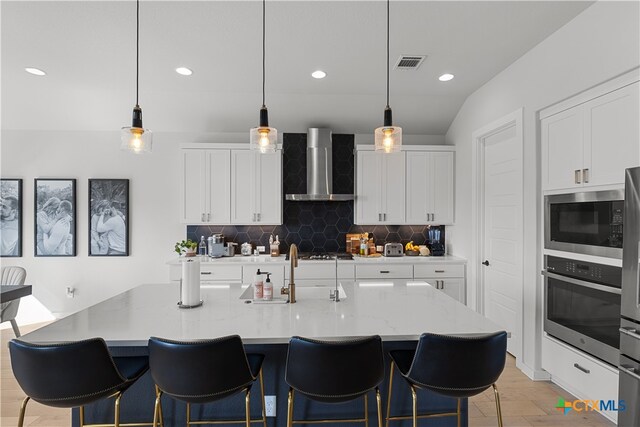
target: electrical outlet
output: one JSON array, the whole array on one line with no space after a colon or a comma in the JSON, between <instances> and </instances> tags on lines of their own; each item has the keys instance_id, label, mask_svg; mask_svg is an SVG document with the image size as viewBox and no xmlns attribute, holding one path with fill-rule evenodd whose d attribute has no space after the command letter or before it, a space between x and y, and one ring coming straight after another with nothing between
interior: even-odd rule
<instances>
[{"instance_id":1,"label":"electrical outlet","mask_svg":"<svg viewBox=\"0 0 640 427\"><path fill-rule=\"evenodd\" d=\"M67 298L74 298L75 296L75 289L72 287L67 287L66 290L66 294Z\"/></svg>"},{"instance_id":2,"label":"electrical outlet","mask_svg":"<svg viewBox=\"0 0 640 427\"><path fill-rule=\"evenodd\" d=\"M265 253L266 251L266 247L264 246L256 246L256 248L259 252L260 253Z\"/></svg>"},{"instance_id":3,"label":"electrical outlet","mask_svg":"<svg viewBox=\"0 0 640 427\"><path fill-rule=\"evenodd\" d=\"M276 396L274 395L266 395L265 398L265 413L267 417L275 417L276 415Z\"/></svg>"}]
</instances>

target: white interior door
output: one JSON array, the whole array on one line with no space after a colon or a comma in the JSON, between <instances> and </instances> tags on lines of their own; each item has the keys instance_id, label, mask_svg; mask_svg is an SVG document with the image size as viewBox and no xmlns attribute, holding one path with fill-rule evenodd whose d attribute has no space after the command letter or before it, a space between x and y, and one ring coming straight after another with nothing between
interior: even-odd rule
<instances>
[{"instance_id":1,"label":"white interior door","mask_svg":"<svg viewBox=\"0 0 640 427\"><path fill-rule=\"evenodd\" d=\"M515 124L482 139L481 145L483 152L483 187L482 191L484 209L482 230L484 234L482 280L484 292L484 315L512 333L508 342L508 351L516 357L520 357L521 347L521 334L522 288L523 284L522 263L523 230L522 217L522 173L521 144Z\"/></svg>"}]
</instances>

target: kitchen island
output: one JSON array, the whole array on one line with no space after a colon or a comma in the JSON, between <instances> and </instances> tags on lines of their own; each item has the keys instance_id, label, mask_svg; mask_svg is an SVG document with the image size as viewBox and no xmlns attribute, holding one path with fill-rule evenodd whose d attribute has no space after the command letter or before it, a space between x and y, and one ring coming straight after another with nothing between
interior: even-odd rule
<instances>
[{"instance_id":1,"label":"kitchen island","mask_svg":"<svg viewBox=\"0 0 640 427\"><path fill-rule=\"evenodd\" d=\"M269 418L270 425L284 425L286 418L286 385L283 380L287 341L294 335L331 340L378 334L383 338L385 349L413 348L422 332L450 334L489 333L501 330L496 324L423 281L370 281L340 282L346 294L337 303L328 298L331 287L298 286L296 304L259 304L240 299L247 286L236 284L203 286L201 294L204 305L194 309L178 309L179 286L174 284L143 285L60 320L24 336L25 341L36 343L71 341L95 337L104 338L114 355L123 357L146 354L147 339L152 335L177 340L207 339L234 334L241 336L249 351L261 352L267 355L264 366L266 394L275 394L277 398L276 419ZM147 373L123 398L123 420L143 421L151 418L153 406L153 389L150 377ZM347 414L361 411L361 401L336 406L318 406L306 400L296 406L296 417L306 412L319 416L330 414ZM455 401L425 391L421 401L429 410L442 411L455 409ZM184 405L168 399L164 403L164 413L168 426L184 424ZM410 413L410 399L407 386L396 380L394 387L395 412ZM87 421L108 421L104 414L112 414L111 403L101 402L86 409ZM222 403L224 413L242 415L242 398ZM211 405L194 410L194 416L220 414L218 403L216 412L211 410ZM456 425L454 417L438 419L438 425ZM254 393L252 411L258 417L260 406ZM385 399L387 385L385 380L381 387ZM375 405L370 405L371 416L374 420ZM465 401L463 425L467 425Z\"/></svg>"}]
</instances>

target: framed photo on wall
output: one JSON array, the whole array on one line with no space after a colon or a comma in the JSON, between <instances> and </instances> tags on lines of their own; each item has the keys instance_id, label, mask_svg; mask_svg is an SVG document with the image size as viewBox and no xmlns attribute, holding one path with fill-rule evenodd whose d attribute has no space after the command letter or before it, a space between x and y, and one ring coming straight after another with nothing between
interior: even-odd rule
<instances>
[{"instance_id":1,"label":"framed photo on wall","mask_svg":"<svg viewBox=\"0 0 640 427\"><path fill-rule=\"evenodd\" d=\"M22 257L22 179L3 179L0 180L0 257Z\"/></svg>"},{"instance_id":2,"label":"framed photo on wall","mask_svg":"<svg viewBox=\"0 0 640 427\"><path fill-rule=\"evenodd\" d=\"M89 256L129 256L129 179L89 179Z\"/></svg>"},{"instance_id":3,"label":"framed photo on wall","mask_svg":"<svg viewBox=\"0 0 640 427\"><path fill-rule=\"evenodd\" d=\"M34 183L34 234L35 238L34 247L34 256L76 256L76 179L49 179L35 178Z\"/></svg>"}]
</instances>

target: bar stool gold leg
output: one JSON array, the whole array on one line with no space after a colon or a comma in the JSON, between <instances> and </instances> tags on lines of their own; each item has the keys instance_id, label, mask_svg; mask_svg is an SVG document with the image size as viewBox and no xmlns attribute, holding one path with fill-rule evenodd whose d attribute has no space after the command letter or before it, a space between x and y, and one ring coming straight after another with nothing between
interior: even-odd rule
<instances>
[{"instance_id":1,"label":"bar stool gold leg","mask_svg":"<svg viewBox=\"0 0 640 427\"><path fill-rule=\"evenodd\" d=\"M251 420L250 407L250 391L251 390L247 389L245 400L245 421L246 427L250 427Z\"/></svg>"},{"instance_id":2,"label":"bar stool gold leg","mask_svg":"<svg viewBox=\"0 0 640 427\"><path fill-rule=\"evenodd\" d=\"M157 391L160 395L158 401L158 409L159 421L160 427L164 427L163 415L162 406L162 402L161 398L162 392L158 387L157 390Z\"/></svg>"},{"instance_id":3,"label":"bar stool gold leg","mask_svg":"<svg viewBox=\"0 0 640 427\"><path fill-rule=\"evenodd\" d=\"M115 401L115 408L114 419L115 417L114 425L115 427L119 427L120 425L120 400L122 396L122 393L117 393Z\"/></svg>"},{"instance_id":4,"label":"bar stool gold leg","mask_svg":"<svg viewBox=\"0 0 640 427\"><path fill-rule=\"evenodd\" d=\"M366 393L364 396L364 417L365 427L369 427L368 414L368 396Z\"/></svg>"},{"instance_id":5,"label":"bar stool gold leg","mask_svg":"<svg viewBox=\"0 0 640 427\"><path fill-rule=\"evenodd\" d=\"M411 386L412 398L412 406L413 410L412 411L413 427L417 427L417 396L416 392L415 387Z\"/></svg>"},{"instance_id":6,"label":"bar stool gold leg","mask_svg":"<svg viewBox=\"0 0 640 427\"><path fill-rule=\"evenodd\" d=\"M376 387L376 397L377 407L378 427L382 427L382 404L381 399L380 392L378 387Z\"/></svg>"},{"instance_id":7,"label":"bar stool gold leg","mask_svg":"<svg viewBox=\"0 0 640 427\"><path fill-rule=\"evenodd\" d=\"M187 403L186 419L187 427L189 427L191 422L190 414L191 410L190 405L191 407L190 403Z\"/></svg>"},{"instance_id":8,"label":"bar stool gold leg","mask_svg":"<svg viewBox=\"0 0 640 427\"><path fill-rule=\"evenodd\" d=\"M394 363L392 359L390 366L390 374L388 393L387 405L386 420L386 427L389 427L390 410L392 391L393 381L394 367Z\"/></svg>"},{"instance_id":9,"label":"bar stool gold leg","mask_svg":"<svg viewBox=\"0 0 640 427\"><path fill-rule=\"evenodd\" d=\"M264 389L263 372L261 368L259 375L261 391L262 407L262 413L263 427L267 427L266 416L266 409L265 394Z\"/></svg>"},{"instance_id":10,"label":"bar stool gold leg","mask_svg":"<svg viewBox=\"0 0 640 427\"><path fill-rule=\"evenodd\" d=\"M80 406L79 409L79 423L80 427L84 427L84 406Z\"/></svg>"},{"instance_id":11,"label":"bar stool gold leg","mask_svg":"<svg viewBox=\"0 0 640 427\"><path fill-rule=\"evenodd\" d=\"M494 391L495 397L497 414L498 422L499 427L503 427L503 424L501 410L499 393L496 385L495 382L492 386Z\"/></svg>"},{"instance_id":12,"label":"bar stool gold leg","mask_svg":"<svg viewBox=\"0 0 640 427\"><path fill-rule=\"evenodd\" d=\"M160 419L160 425L162 426L163 424L161 406L161 398L162 392L156 384L155 390L156 388L156 396L154 408L153 427L157 427L158 423L158 419Z\"/></svg>"},{"instance_id":13,"label":"bar stool gold leg","mask_svg":"<svg viewBox=\"0 0 640 427\"><path fill-rule=\"evenodd\" d=\"M294 392L292 388L290 388L288 394L288 406L287 423L287 427L292 427L293 425L293 406Z\"/></svg>"},{"instance_id":14,"label":"bar stool gold leg","mask_svg":"<svg viewBox=\"0 0 640 427\"><path fill-rule=\"evenodd\" d=\"M31 397L27 396L23 399L23 400L21 404L18 422L18 427L23 427L25 414L26 410L26 406Z\"/></svg>"},{"instance_id":15,"label":"bar stool gold leg","mask_svg":"<svg viewBox=\"0 0 640 427\"><path fill-rule=\"evenodd\" d=\"M459 397L457 400L457 427L461 427L461 400Z\"/></svg>"}]
</instances>

